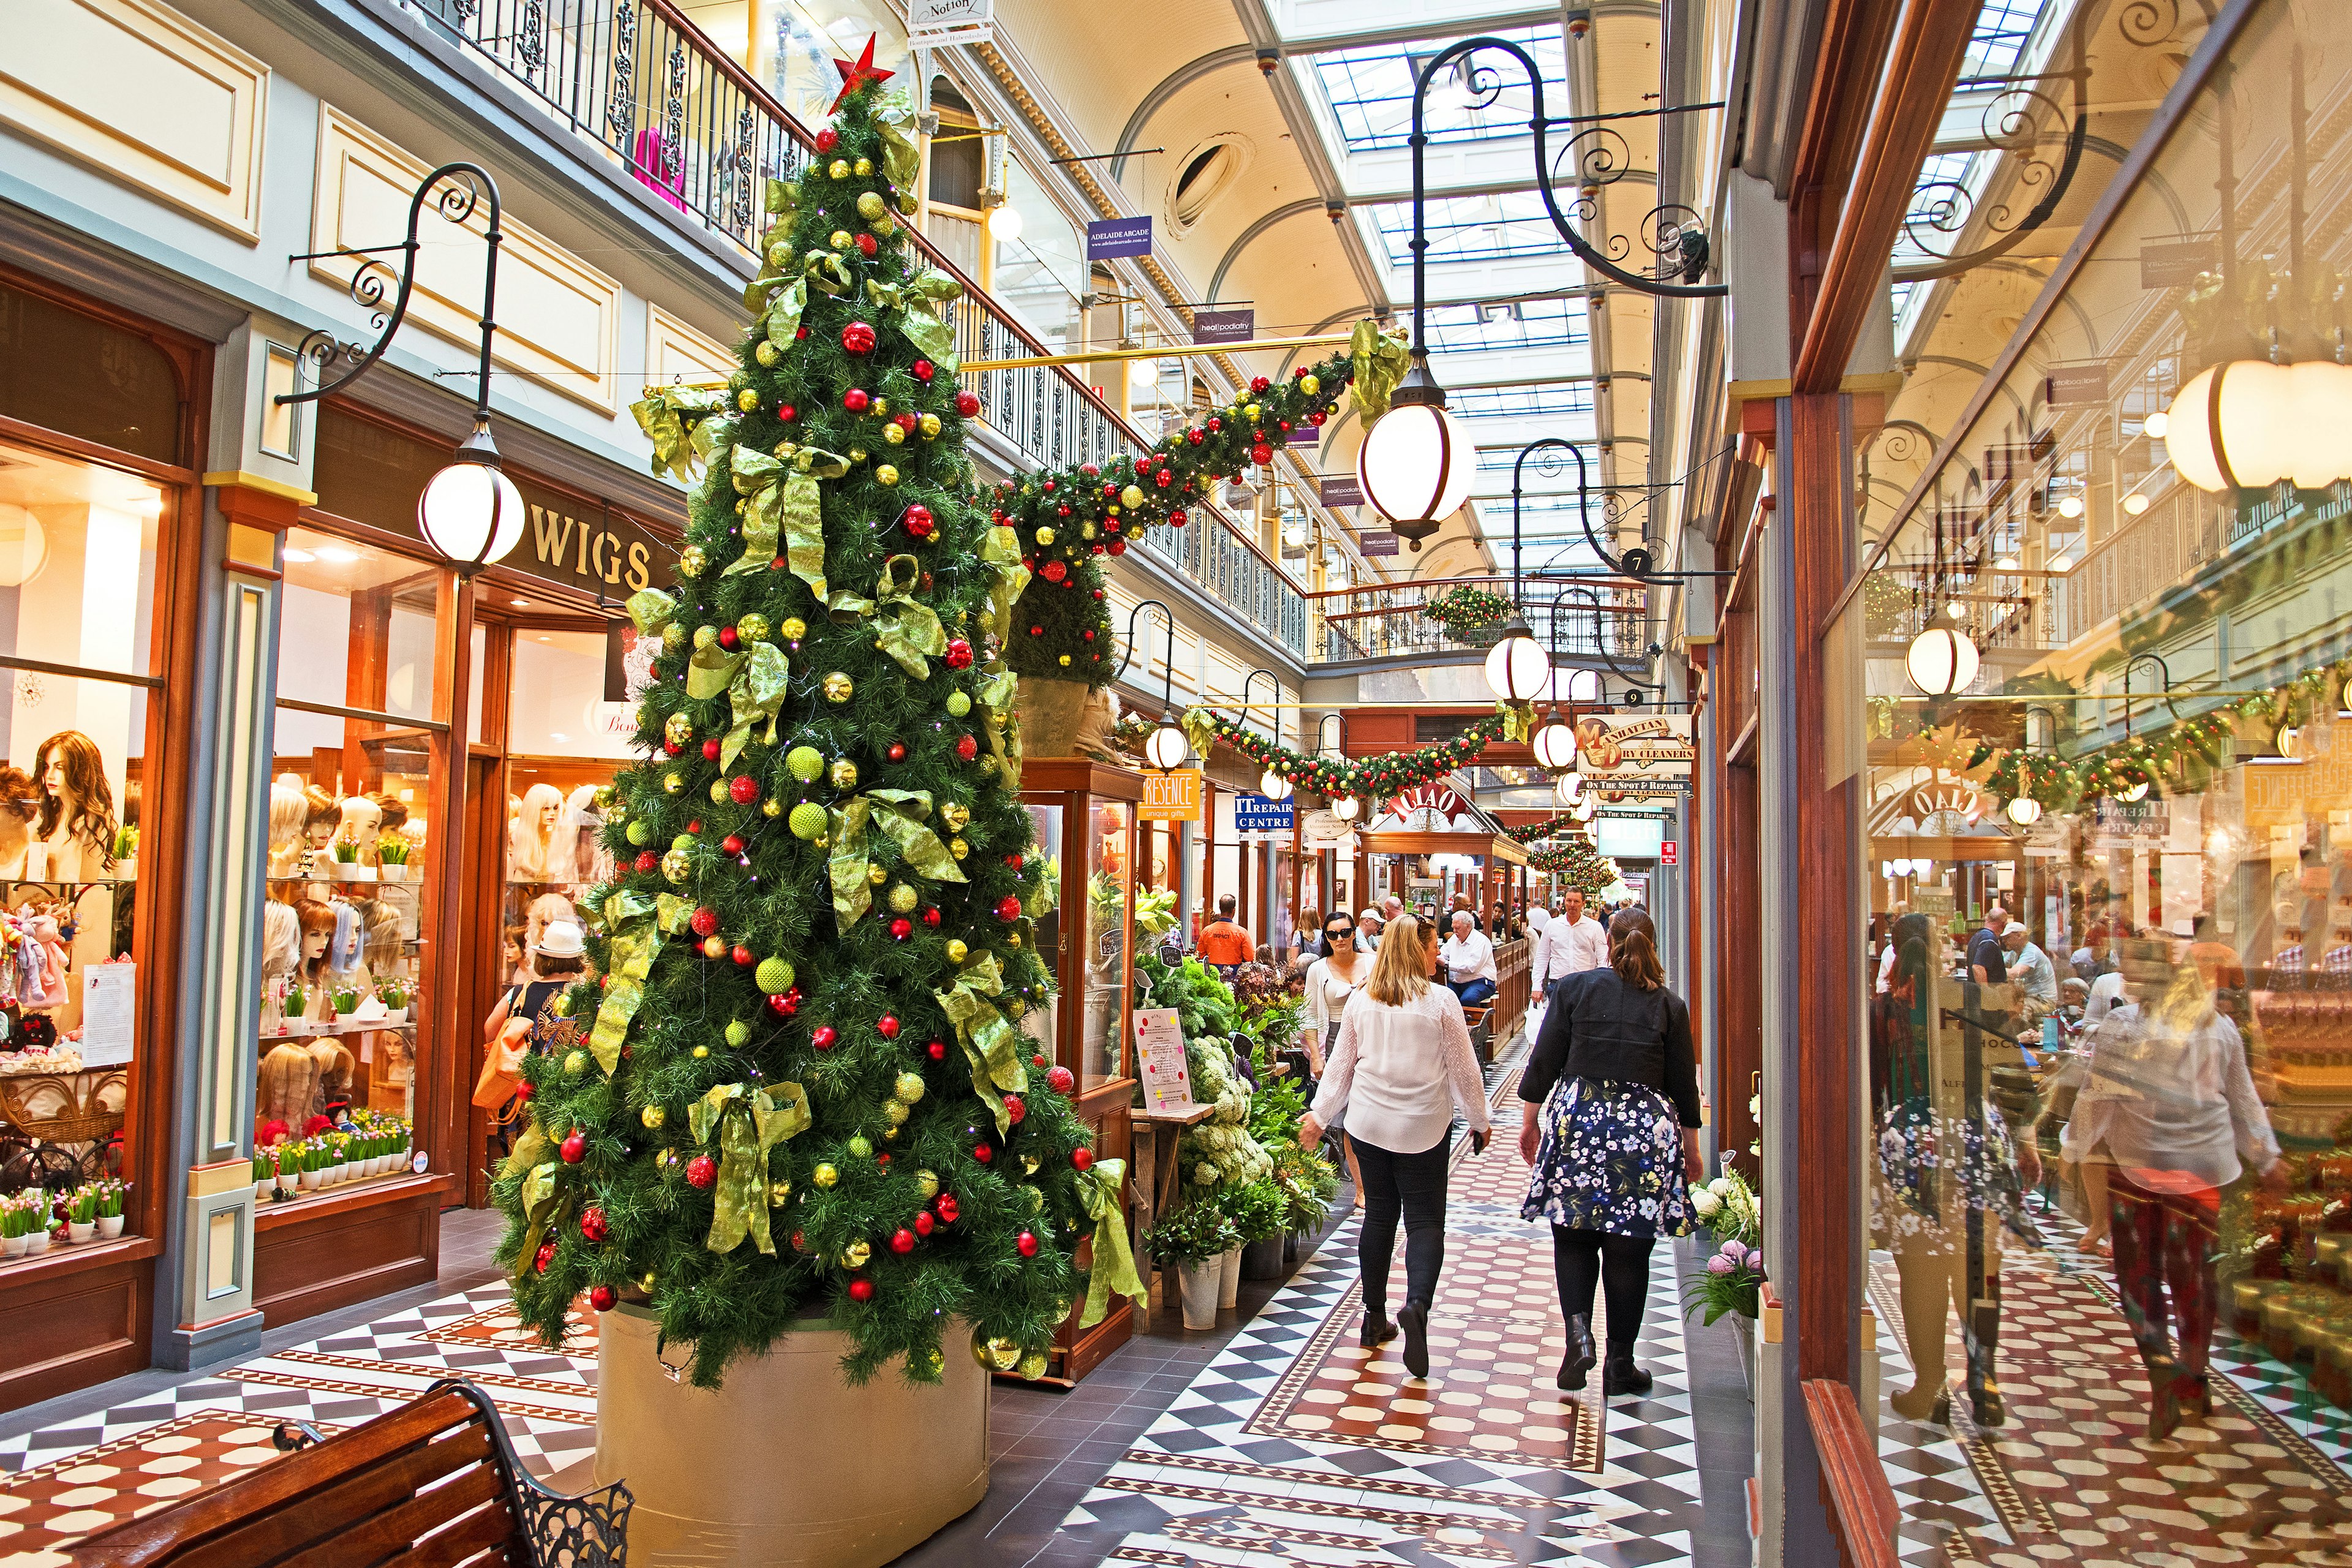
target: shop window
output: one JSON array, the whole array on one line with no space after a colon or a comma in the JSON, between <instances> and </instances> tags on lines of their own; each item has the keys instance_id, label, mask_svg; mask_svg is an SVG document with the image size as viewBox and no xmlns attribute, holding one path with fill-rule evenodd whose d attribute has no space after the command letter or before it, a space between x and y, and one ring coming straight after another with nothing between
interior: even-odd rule
<instances>
[{"instance_id":1,"label":"shop window","mask_svg":"<svg viewBox=\"0 0 2352 1568\"><path fill-rule=\"evenodd\" d=\"M436 889L425 873L441 795L434 759L446 727L446 696L439 689L437 647L442 571L423 561L312 529L296 528L286 538L269 824L268 904L264 911L260 1037L257 1050L256 1182L288 1202L359 1176L382 1176L405 1169L416 1102L420 1001L428 980L424 932Z\"/></svg>"},{"instance_id":2,"label":"shop window","mask_svg":"<svg viewBox=\"0 0 2352 1568\"><path fill-rule=\"evenodd\" d=\"M528 984L542 978L537 948L549 925L561 921L584 927L589 890L613 875L612 855L602 842L603 792L630 755L637 704L634 694L650 670L625 658L624 698L608 700L607 637L604 632L521 628L513 631L508 709L507 867L503 902L503 971L509 984Z\"/></svg>"},{"instance_id":3,"label":"shop window","mask_svg":"<svg viewBox=\"0 0 2352 1568\"><path fill-rule=\"evenodd\" d=\"M148 338L0 281L0 415L160 462L180 462L181 393L179 377L170 357Z\"/></svg>"},{"instance_id":4,"label":"shop window","mask_svg":"<svg viewBox=\"0 0 2352 1568\"><path fill-rule=\"evenodd\" d=\"M0 665L0 1269L47 1248L54 1224L68 1246L121 1229L123 1208L109 1184L126 1174L125 1114L142 1057L138 981L143 958L135 920L142 800L149 778L153 598L159 532L171 493L143 479L23 446L0 443L0 654L38 665Z\"/></svg>"}]
</instances>

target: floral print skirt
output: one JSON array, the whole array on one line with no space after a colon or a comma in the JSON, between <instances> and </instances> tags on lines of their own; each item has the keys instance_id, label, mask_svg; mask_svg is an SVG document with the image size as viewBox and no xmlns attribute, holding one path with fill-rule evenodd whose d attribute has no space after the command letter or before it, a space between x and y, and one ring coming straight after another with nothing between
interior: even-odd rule
<instances>
[{"instance_id":1,"label":"floral print skirt","mask_svg":"<svg viewBox=\"0 0 2352 1568\"><path fill-rule=\"evenodd\" d=\"M1690 1233L1695 1225L1683 1173L1680 1130L1674 1108L1663 1093L1643 1084L1563 1078L1538 1110L1541 1138L1521 1216L1570 1228L1634 1237L1678 1237Z\"/></svg>"}]
</instances>

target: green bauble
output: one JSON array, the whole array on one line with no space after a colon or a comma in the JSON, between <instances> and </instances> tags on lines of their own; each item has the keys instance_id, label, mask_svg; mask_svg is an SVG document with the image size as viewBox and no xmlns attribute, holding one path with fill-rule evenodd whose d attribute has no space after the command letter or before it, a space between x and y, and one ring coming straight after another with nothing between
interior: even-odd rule
<instances>
[{"instance_id":1,"label":"green bauble","mask_svg":"<svg viewBox=\"0 0 2352 1568\"><path fill-rule=\"evenodd\" d=\"M916 1184L919 1195L927 1201L935 1196L940 1190L940 1180L936 1173L927 1169L916 1172Z\"/></svg>"},{"instance_id":2,"label":"green bauble","mask_svg":"<svg viewBox=\"0 0 2352 1568\"><path fill-rule=\"evenodd\" d=\"M564 1070L568 1076L577 1077L584 1072L588 1060L587 1052L575 1049L567 1053L563 1063Z\"/></svg>"},{"instance_id":3,"label":"green bauble","mask_svg":"<svg viewBox=\"0 0 2352 1568\"><path fill-rule=\"evenodd\" d=\"M926 1082L919 1073L908 1071L898 1074L894 1086L894 1093L898 1100L909 1105L919 1102L926 1093Z\"/></svg>"},{"instance_id":4,"label":"green bauble","mask_svg":"<svg viewBox=\"0 0 2352 1568\"><path fill-rule=\"evenodd\" d=\"M861 1159L869 1158L873 1152L871 1142L862 1134L856 1134L849 1139L846 1146L849 1152L854 1156Z\"/></svg>"},{"instance_id":5,"label":"green bauble","mask_svg":"<svg viewBox=\"0 0 2352 1568\"><path fill-rule=\"evenodd\" d=\"M793 806L788 816L788 826L794 837L805 840L814 840L825 832L828 819L824 808L814 803L803 802Z\"/></svg>"},{"instance_id":6,"label":"green bauble","mask_svg":"<svg viewBox=\"0 0 2352 1568\"><path fill-rule=\"evenodd\" d=\"M751 1033L750 1026L740 1019L730 1021L724 1031L724 1037L730 1047L740 1047L749 1040Z\"/></svg>"},{"instance_id":7,"label":"green bauble","mask_svg":"<svg viewBox=\"0 0 2352 1568\"><path fill-rule=\"evenodd\" d=\"M824 760L821 752L810 746L801 745L790 749L785 757L786 766L794 778L803 783L814 783L822 776L824 771Z\"/></svg>"},{"instance_id":8,"label":"green bauble","mask_svg":"<svg viewBox=\"0 0 2352 1568\"><path fill-rule=\"evenodd\" d=\"M782 958L772 956L761 961L755 970L755 982L762 993L772 995L786 993L793 985L796 977L793 964Z\"/></svg>"},{"instance_id":9,"label":"green bauble","mask_svg":"<svg viewBox=\"0 0 2352 1568\"><path fill-rule=\"evenodd\" d=\"M1045 1352L1032 1352L1021 1358L1016 1373L1024 1380L1034 1381L1043 1376L1047 1370L1048 1357Z\"/></svg>"},{"instance_id":10,"label":"green bauble","mask_svg":"<svg viewBox=\"0 0 2352 1568\"><path fill-rule=\"evenodd\" d=\"M955 690L948 697L946 705L950 715L961 718L968 715L972 705L971 697L962 690Z\"/></svg>"},{"instance_id":11,"label":"green bauble","mask_svg":"<svg viewBox=\"0 0 2352 1568\"><path fill-rule=\"evenodd\" d=\"M630 821L625 830L625 837L630 844L642 847L647 844L652 835L649 825L642 819Z\"/></svg>"}]
</instances>

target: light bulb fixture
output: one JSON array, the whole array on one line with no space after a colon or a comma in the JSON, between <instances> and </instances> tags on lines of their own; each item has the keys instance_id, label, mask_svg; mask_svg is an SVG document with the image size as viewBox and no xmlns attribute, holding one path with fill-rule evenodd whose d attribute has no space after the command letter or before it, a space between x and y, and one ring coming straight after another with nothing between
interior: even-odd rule
<instances>
[{"instance_id":1,"label":"light bulb fixture","mask_svg":"<svg viewBox=\"0 0 2352 1568\"><path fill-rule=\"evenodd\" d=\"M1976 680L1980 663L1977 647L1965 632L1947 627L1932 627L1920 633L1912 642L1906 657L1906 670L1915 685L1927 697L1953 696L1964 690Z\"/></svg>"},{"instance_id":2,"label":"light bulb fixture","mask_svg":"<svg viewBox=\"0 0 2352 1568\"><path fill-rule=\"evenodd\" d=\"M1572 808L1571 815L1579 823L1591 822L1597 809L1598 796L1588 793Z\"/></svg>"},{"instance_id":3,"label":"light bulb fixture","mask_svg":"<svg viewBox=\"0 0 2352 1568\"><path fill-rule=\"evenodd\" d=\"M1389 411L1367 432L1357 455L1357 475L1364 497L1416 549L1466 501L1475 464L1475 447L1445 408L1444 388L1428 374L1425 352L1416 351L1411 368L1392 394Z\"/></svg>"},{"instance_id":4,"label":"light bulb fixture","mask_svg":"<svg viewBox=\"0 0 2352 1568\"><path fill-rule=\"evenodd\" d=\"M1169 714L1164 712L1161 721L1146 739L1144 748L1146 761L1164 773L1171 772L1184 763L1190 751L1190 744L1183 732Z\"/></svg>"},{"instance_id":5,"label":"light bulb fixture","mask_svg":"<svg viewBox=\"0 0 2352 1568\"><path fill-rule=\"evenodd\" d=\"M2078 519L2083 516L2086 507L2081 495L2070 494L2060 500L2057 509L2061 516L2070 519Z\"/></svg>"},{"instance_id":6,"label":"light bulb fixture","mask_svg":"<svg viewBox=\"0 0 2352 1568\"><path fill-rule=\"evenodd\" d=\"M505 556L521 541L527 520L526 509L516 485L503 474L486 414L478 412L473 431L458 447L454 460L433 476L419 497L417 515L421 536L463 576Z\"/></svg>"},{"instance_id":7,"label":"light bulb fixture","mask_svg":"<svg viewBox=\"0 0 2352 1568\"><path fill-rule=\"evenodd\" d=\"M49 555L45 528L28 508L14 503L0 503L0 586L16 587L25 584L42 571Z\"/></svg>"},{"instance_id":8,"label":"light bulb fixture","mask_svg":"<svg viewBox=\"0 0 2352 1568\"><path fill-rule=\"evenodd\" d=\"M1360 814L1360 803L1354 795L1344 795L1333 800L1330 806L1333 816L1343 823L1354 821Z\"/></svg>"},{"instance_id":9,"label":"light bulb fixture","mask_svg":"<svg viewBox=\"0 0 2352 1568\"><path fill-rule=\"evenodd\" d=\"M2184 385L2166 412L2168 457L2183 479L2201 489L2263 489L2287 479L2302 489L2319 489L2352 473L2352 367L2318 360L2280 364L2251 360L2223 363L2202 370Z\"/></svg>"},{"instance_id":10,"label":"light bulb fixture","mask_svg":"<svg viewBox=\"0 0 2352 1568\"><path fill-rule=\"evenodd\" d=\"M2135 804L2147 798L2150 789L2150 783L2145 776L2135 780L2117 793L2116 798L2126 804Z\"/></svg>"},{"instance_id":11,"label":"light bulb fixture","mask_svg":"<svg viewBox=\"0 0 2352 1568\"><path fill-rule=\"evenodd\" d=\"M2050 559L2049 570L2055 574L2063 574L2071 571L2073 563L2071 557L2062 553Z\"/></svg>"},{"instance_id":12,"label":"light bulb fixture","mask_svg":"<svg viewBox=\"0 0 2352 1568\"><path fill-rule=\"evenodd\" d=\"M2169 416L2166 410L2158 410L2147 416L2143 425L2143 434L2152 440L2163 440L2167 438L2169 427Z\"/></svg>"},{"instance_id":13,"label":"light bulb fixture","mask_svg":"<svg viewBox=\"0 0 2352 1568\"><path fill-rule=\"evenodd\" d=\"M2011 800L2006 806L2006 814L2011 822L2020 826L2030 826L2040 819L2042 814L2041 803L2030 796L2020 796Z\"/></svg>"},{"instance_id":14,"label":"light bulb fixture","mask_svg":"<svg viewBox=\"0 0 2352 1568\"><path fill-rule=\"evenodd\" d=\"M1572 770L1561 774L1556 782L1554 787L1555 799L1559 805L1571 806L1577 804L1582 793L1583 781L1580 773Z\"/></svg>"},{"instance_id":15,"label":"light bulb fixture","mask_svg":"<svg viewBox=\"0 0 2352 1568\"><path fill-rule=\"evenodd\" d=\"M1277 801L1286 799L1291 795L1293 787L1291 781L1269 766L1262 773L1260 784L1260 793L1269 800Z\"/></svg>"},{"instance_id":16,"label":"light bulb fixture","mask_svg":"<svg viewBox=\"0 0 2352 1568\"><path fill-rule=\"evenodd\" d=\"M2013 572L2019 569L2020 563L2016 557L2005 554L1997 558L1994 563L1995 570L2001 572Z\"/></svg>"},{"instance_id":17,"label":"light bulb fixture","mask_svg":"<svg viewBox=\"0 0 2352 1568\"><path fill-rule=\"evenodd\" d=\"M990 237L996 242L1009 244L1018 241L1024 230L1024 220L1019 210L1012 205L999 193L996 205L988 211L985 221Z\"/></svg>"},{"instance_id":18,"label":"light bulb fixture","mask_svg":"<svg viewBox=\"0 0 2352 1568\"><path fill-rule=\"evenodd\" d=\"M1577 760L1578 749L1575 729L1563 720L1556 708L1547 722L1533 736L1533 751L1538 763L1549 773L1559 773L1573 767Z\"/></svg>"},{"instance_id":19,"label":"light bulb fixture","mask_svg":"<svg viewBox=\"0 0 2352 1568\"><path fill-rule=\"evenodd\" d=\"M2128 515L2137 517L2145 513L2150 505L2148 498L2137 489L2126 496L2122 503L2122 510Z\"/></svg>"},{"instance_id":20,"label":"light bulb fixture","mask_svg":"<svg viewBox=\"0 0 2352 1568\"><path fill-rule=\"evenodd\" d=\"M1948 616L1956 621L1964 619L1967 612L1964 604L1958 600L1948 601L1946 607Z\"/></svg>"},{"instance_id":21,"label":"light bulb fixture","mask_svg":"<svg viewBox=\"0 0 2352 1568\"><path fill-rule=\"evenodd\" d=\"M1484 675L1490 690L1499 700L1511 703L1532 702L1549 686L1552 673L1549 659L1521 615L1515 612L1501 638L1486 655Z\"/></svg>"},{"instance_id":22,"label":"light bulb fixture","mask_svg":"<svg viewBox=\"0 0 2352 1568\"><path fill-rule=\"evenodd\" d=\"M2352 676L2348 676L2338 690L2339 712L2352 711Z\"/></svg>"}]
</instances>

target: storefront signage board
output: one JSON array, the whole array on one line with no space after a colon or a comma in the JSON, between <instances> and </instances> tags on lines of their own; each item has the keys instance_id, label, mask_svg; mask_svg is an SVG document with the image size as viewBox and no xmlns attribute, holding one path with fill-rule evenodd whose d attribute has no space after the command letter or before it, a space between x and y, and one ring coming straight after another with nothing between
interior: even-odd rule
<instances>
[{"instance_id":1,"label":"storefront signage board","mask_svg":"<svg viewBox=\"0 0 2352 1568\"><path fill-rule=\"evenodd\" d=\"M1318 499L1323 505L1335 508L1361 506L1365 500L1360 480L1353 475L1323 477L1318 482Z\"/></svg>"},{"instance_id":2,"label":"storefront signage board","mask_svg":"<svg viewBox=\"0 0 2352 1568\"><path fill-rule=\"evenodd\" d=\"M2191 240L2141 246L2139 255L2140 287L2144 289L2168 289L2193 284L2199 274L2213 269L2217 259L2214 243L2207 240Z\"/></svg>"},{"instance_id":3,"label":"storefront signage board","mask_svg":"<svg viewBox=\"0 0 2352 1568\"><path fill-rule=\"evenodd\" d=\"M1360 553L1366 558L1394 557L1400 553L1400 539L1392 531L1363 533L1359 540Z\"/></svg>"},{"instance_id":4,"label":"storefront signage board","mask_svg":"<svg viewBox=\"0 0 2352 1568\"><path fill-rule=\"evenodd\" d=\"M1202 776L1199 769L1180 769L1165 773L1144 772L1144 795L1138 812L1139 821L1198 822L1202 820Z\"/></svg>"},{"instance_id":5,"label":"storefront signage board","mask_svg":"<svg viewBox=\"0 0 2352 1568\"><path fill-rule=\"evenodd\" d=\"M1152 251L1152 219L1148 216L1094 220L1088 223L1087 233L1087 257L1089 261L1150 256Z\"/></svg>"},{"instance_id":6,"label":"storefront signage board","mask_svg":"<svg viewBox=\"0 0 2352 1568\"><path fill-rule=\"evenodd\" d=\"M1589 785L1605 790L1634 790L1661 780L1690 780L1695 758L1691 720L1688 714L1646 714L1615 715L1588 714L1578 721L1579 766Z\"/></svg>"},{"instance_id":7,"label":"storefront signage board","mask_svg":"<svg viewBox=\"0 0 2352 1568\"><path fill-rule=\"evenodd\" d=\"M2167 803L2159 798L2130 803L2102 799L2095 803L2094 816L2095 835L2101 838L2157 839L2169 837L2169 814Z\"/></svg>"},{"instance_id":8,"label":"storefront signage board","mask_svg":"<svg viewBox=\"0 0 2352 1568\"><path fill-rule=\"evenodd\" d=\"M1182 1034L1176 1008L1139 1009L1134 1014L1147 1109L1163 1111L1193 1102Z\"/></svg>"},{"instance_id":9,"label":"storefront signage board","mask_svg":"<svg viewBox=\"0 0 2352 1568\"><path fill-rule=\"evenodd\" d=\"M1277 802L1259 794L1240 794L1234 800L1234 826L1238 831L1288 831L1293 827L1295 802L1288 799Z\"/></svg>"},{"instance_id":10,"label":"storefront signage board","mask_svg":"<svg viewBox=\"0 0 2352 1568\"><path fill-rule=\"evenodd\" d=\"M1301 823L1302 846L1312 852L1351 846L1355 837L1355 824L1343 821L1328 809L1318 809L1307 814Z\"/></svg>"},{"instance_id":11,"label":"storefront signage board","mask_svg":"<svg viewBox=\"0 0 2352 1568\"><path fill-rule=\"evenodd\" d=\"M907 26L910 48L934 48L953 45L977 46L993 41L992 0L908 0Z\"/></svg>"},{"instance_id":12,"label":"storefront signage board","mask_svg":"<svg viewBox=\"0 0 2352 1568\"><path fill-rule=\"evenodd\" d=\"M2108 364L2104 361L2053 367L2045 378L2047 401L2051 406L2063 406L2104 404L2109 397Z\"/></svg>"}]
</instances>

